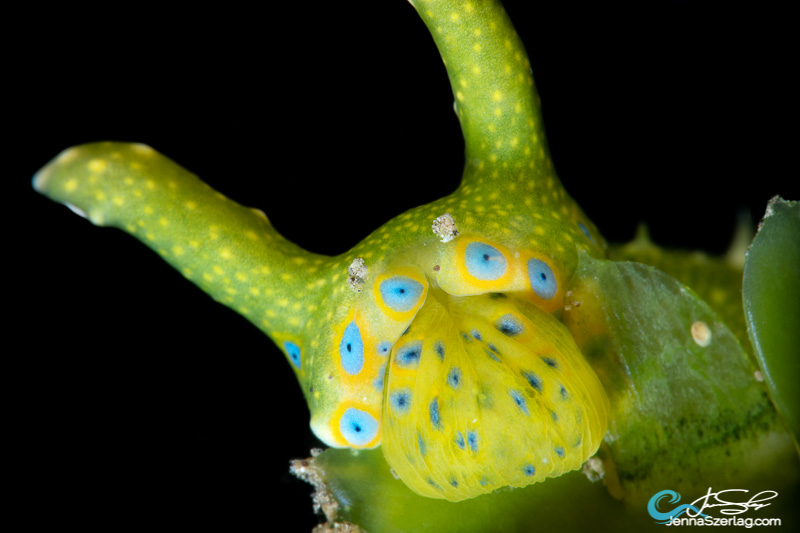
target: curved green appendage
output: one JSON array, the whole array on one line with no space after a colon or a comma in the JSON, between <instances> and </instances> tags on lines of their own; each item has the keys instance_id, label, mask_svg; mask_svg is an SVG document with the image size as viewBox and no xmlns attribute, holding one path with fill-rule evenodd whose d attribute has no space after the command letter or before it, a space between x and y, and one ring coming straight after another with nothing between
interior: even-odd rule
<instances>
[{"instance_id":1,"label":"curved green appendage","mask_svg":"<svg viewBox=\"0 0 800 533\"><path fill-rule=\"evenodd\" d=\"M603 255L606 245L600 233L563 188L554 170L546 142L538 97L533 81L527 53L501 3L496 0L480 0L468 2L437 0L412 0L413 5L430 31L445 63L453 92L456 112L460 121L466 148L466 164L461 188L450 198L463 212L454 215L459 223L479 221L482 233L513 242L516 248L532 248L545 251L567 276L576 268L578 249L584 249L595 255Z\"/></svg>"},{"instance_id":2,"label":"curved green appendage","mask_svg":"<svg viewBox=\"0 0 800 533\"><path fill-rule=\"evenodd\" d=\"M313 412L325 413L328 405L336 403L336 390L329 396L313 395L310 391L323 385L333 363L322 359L314 366L313 349L324 344L332 332L323 325L341 314L353 295L347 284L350 256L328 257L309 253L281 237L260 211L239 205L213 190L194 175L146 145L104 142L75 147L64 151L35 175L34 188L54 201L65 204L97 225L116 227L138 238L214 299L238 312L271 337L287 356Z\"/></svg>"},{"instance_id":3,"label":"curved green appendage","mask_svg":"<svg viewBox=\"0 0 800 533\"><path fill-rule=\"evenodd\" d=\"M411 2L430 31L446 66L455 99L455 108L464 135L468 165L511 166L521 168L523 161L528 169L534 169L543 176L552 174L552 164L546 142L538 98L531 72L531 67L525 48L500 2L493 0L481 0L468 2L436 0L415 0Z\"/></svg>"},{"instance_id":4,"label":"curved green appendage","mask_svg":"<svg viewBox=\"0 0 800 533\"><path fill-rule=\"evenodd\" d=\"M797 384L800 379L800 275L800 202L783 200L778 197L771 200L757 234L747 254L744 272L743 298L749 334L773 402L792 430L796 440L800 439L800 389Z\"/></svg>"},{"instance_id":5,"label":"curved green appendage","mask_svg":"<svg viewBox=\"0 0 800 533\"><path fill-rule=\"evenodd\" d=\"M770 402L755 366L717 314L691 290L657 269L642 264L599 260L583 255L571 287L572 293L562 318L609 394L612 421L606 439L619 481L618 493L632 504L645 504L647 499L667 485L681 494L704 492L709 485L760 487L774 491L776 486L796 487L800 466L789 432Z\"/></svg>"},{"instance_id":6,"label":"curved green appendage","mask_svg":"<svg viewBox=\"0 0 800 533\"><path fill-rule=\"evenodd\" d=\"M34 176L34 188L54 200L65 204L97 225L116 227L135 236L213 298L242 314L268 335L283 334L300 335L308 309L292 307L298 295L319 278L319 270L328 258L310 253L287 241L277 233L263 213L240 205L219 194L192 174L146 145L104 142L84 145L65 150Z\"/></svg>"}]
</instances>

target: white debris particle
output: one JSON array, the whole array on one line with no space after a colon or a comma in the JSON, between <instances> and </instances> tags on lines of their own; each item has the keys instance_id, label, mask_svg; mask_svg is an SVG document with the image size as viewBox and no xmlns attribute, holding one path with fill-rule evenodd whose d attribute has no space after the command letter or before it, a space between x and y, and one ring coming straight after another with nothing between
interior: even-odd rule
<instances>
[{"instance_id":1,"label":"white debris particle","mask_svg":"<svg viewBox=\"0 0 800 533\"><path fill-rule=\"evenodd\" d=\"M606 473L601 459L597 457L592 457L584 463L582 471L591 482L596 482L602 479Z\"/></svg>"},{"instance_id":2,"label":"white debris particle","mask_svg":"<svg viewBox=\"0 0 800 533\"><path fill-rule=\"evenodd\" d=\"M763 375L760 371L756 370L754 373L754 378L755 376L756 381L761 382L765 381L764 380Z\"/></svg>"},{"instance_id":3,"label":"white debris particle","mask_svg":"<svg viewBox=\"0 0 800 533\"><path fill-rule=\"evenodd\" d=\"M443 243L449 242L459 235L459 233L454 220L450 213L446 213L434 219L432 226L433 232L440 238Z\"/></svg>"},{"instance_id":4,"label":"white debris particle","mask_svg":"<svg viewBox=\"0 0 800 533\"><path fill-rule=\"evenodd\" d=\"M321 510L329 522L335 521L338 511L338 502L328 490L323 479L324 475L322 470L313 458L298 460L292 460L290 463L290 472L297 477L311 484L315 490L312 497L314 512L318 514Z\"/></svg>"},{"instance_id":5,"label":"white debris particle","mask_svg":"<svg viewBox=\"0 0 800 533\"><path fill-rule=\"evenodd\" d=\"M357 257L348 268L348 283L351 289L359 293L369 276L368 269L363 258Z\"/></svg>"},{"instance_id":6,"label":"white debris particle","mask_svg":"<svg viewBox=\"0 0 800 533\"><path fill-rule=\"evenodd\" d=\"M690 328L692 337L696 344L702 347L705 347L709 345L711 341L712 334L710 329L706 323L702 321L695 321Z\"/></svg>"}]
</instances>

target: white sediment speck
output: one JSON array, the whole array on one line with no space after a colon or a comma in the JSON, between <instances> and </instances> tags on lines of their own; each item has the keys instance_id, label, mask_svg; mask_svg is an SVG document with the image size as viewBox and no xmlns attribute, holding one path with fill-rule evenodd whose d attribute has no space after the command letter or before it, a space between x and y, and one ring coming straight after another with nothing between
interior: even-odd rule
<instances>
[{"instance_id":1,"label":"white sediment speck","mask_svg":"<svg viewBox=\"0 0 800 533\"><path fill-rule=\"evenodd\" d=\"M457 237L459 233L454 220L450 213L446 213L434 219L432 226L433 232L440 238L441 242L445 243L450 241Z\"/></svg>"},{"instance_id":2,"label":"white sediment speck","mask_svg":"<svg viewBox=\"0 0 800 533\"><path fill-rule=\"evenodd\" d=\"M369 276L368 268L363 258L357 257L352 262L348 268L348 283L351 289L359 293Z\"/></svg>"}]
</instances>

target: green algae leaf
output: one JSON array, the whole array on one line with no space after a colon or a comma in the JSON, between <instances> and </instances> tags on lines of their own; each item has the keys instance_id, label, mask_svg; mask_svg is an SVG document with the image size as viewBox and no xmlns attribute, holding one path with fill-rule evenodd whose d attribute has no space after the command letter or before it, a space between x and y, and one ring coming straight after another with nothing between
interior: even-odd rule
<instances>
[{"instance_id":1,"label":"green algae leaf","mask_svg":"<svg viewBox=\"0 0 800 533\"><path fill-rule=\"evenodd\" d=\"M750 338L773 402L791 429L796 439L800 436L800 331L800 203L775 197L770 202L759 230L748 252L745 264L743 287L743 303Z\"/></svg>"},{"instance_id":2,"label":"green algae leaf","mask_svg":"<svg viewBox=\"0 0 800 533\"><path fill-rule=\"evenodd\" d=\"M619 501L613 500L601 482L590 482L584 474L577 471L520 489L507 489L456 503L420 496L408 489L403 482L394 478L380 450L354 452L338 449L329 449L313 460L321 470L327 488L341 506L340 518L372 532L426 531L463 533L495 531L520 532L558 530L575 531L592 529L598 531L618 531L633 524L642 527L652 523L651 519L644 520L643 512L633 517Z\"/></svg>"},{"instance_id":3,"label":"green algae leaf","mask_svg":"<svg viewBox=\"0 0 800 533\"><path fill-rule=\"evenodd\" d=\"M699 297L703 299L734 334L742 347L748 352L750 344L747 332L740 293L745 250L752 240L753 232L748 223L742 223L737 230L737 238L726 256L713 256L701 251L674 250L662 248L651 241L645 227L640 225L635 240L623 245L612 245L609 249L609 259L616 261L627 261L641 263L654 267L692 289Z\"/></svg>"},{"instance_id":4,"label":"green algae leaf","mask_svg":"<svg viewBox=\"0 0 800 533\"><path fill-rule=\"evenodd\" d=\"M599 260L583 255L562 318L601 380L611 401L612 419L606 440L619 481L618 493L633 506L646 502L655 492L668 488L687 495L704 493L708 487L743 488L797 486L798 462L790 434L774 409L753 364L733 334L713 310L690 289L656 268L636 263Z\"/></svg>"}]
</instances>

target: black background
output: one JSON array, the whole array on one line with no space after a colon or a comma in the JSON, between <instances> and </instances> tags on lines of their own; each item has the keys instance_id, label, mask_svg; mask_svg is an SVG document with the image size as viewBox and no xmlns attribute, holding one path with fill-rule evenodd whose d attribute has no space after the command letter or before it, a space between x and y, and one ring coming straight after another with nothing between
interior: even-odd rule
<instances>
[{"instance_id":1,"label":"black background","mask_svg":"<svg viewBox=\"0 0 800 533\"><path fill-rule=\"evenodd\" d=\"M30 190L29 177L65 147L98 140L143 141L181 164L236 201L264 210L281 233L311 251L334 254L346 250L395 214L453 192L463 165L463 147L445 71L429 33L407 1L338 3L276 3L258 12L224 5L175 12L138 4L88 12L74 6L24 15L14 22L22 36L9 44L9 85L13 92L5 111L13 193L5 208L11 214L8 263L22 266L11 289L13 307L11 360L19 363L11 412L19 416L20 466L26 474L18 492L25 502L40 502L29 518L95 526L130 524L270 524L288 517L304 532L317 522L310 511L309 487L287 475L288 461L319 445L308 429L308 411L287 363L271 341L238 315L216 304L137 241L116 230L98 228ZM529 51L555 166L566 187L610 241L630 240L639 221L645 221L659 244L722 253L728 245L738 213L745 210L758 220L772 194L798 198L796 163L796 37L788 32L789 14L676 2L626 8L537 6L517 1L506 6Z\"/></svg>"}]
</instances>

